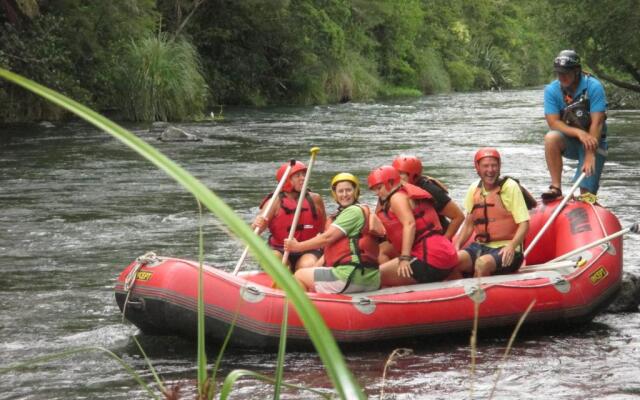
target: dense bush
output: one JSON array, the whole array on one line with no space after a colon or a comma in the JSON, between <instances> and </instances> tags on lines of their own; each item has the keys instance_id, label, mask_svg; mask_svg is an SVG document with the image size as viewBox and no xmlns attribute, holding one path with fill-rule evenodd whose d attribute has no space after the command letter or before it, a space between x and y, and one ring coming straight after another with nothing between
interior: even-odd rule
<instances>
[{"instance_id":1,"label":"dense bush","mask_svg":"<svg viewBox=\"0 0 640 400\"><path fill-rule=\"evenodd\" d=\"M462 91L541 84L550 77L549 61L554 54L545 19L549 19L549 10L544 1L509 2L500 0L451 1L429 0L272 0L207 0L141 0L88 2L81 0L16 1L24 7L13 10L20 18L0 14L0 65L37 80L99 109L119 112L124 117L137 120L190 118L215 104L318 104L353 100L368 101L383 96L401 96L457 90ZM0 112L0 120L52 118L40 101L6 87L0 87L0 101L10 105ZM0 2L4 7L15 2ZM151 81L152 75L162 81Z\"/></svg>"},{"instance_id":2,"label":"dense bush","mask_svg":"<svg viewBox=\"0 0 640 400\"><path fill-rule=\"evenodd\" d=\"M206 106L207 87L203 77L197 52L191 44L183 40L172 40L165 33L130 43L120 69L121 73L118 88L125 105L123 112L128 119L136 121L163 120L184 120L190 117L198 117Z\"/></svg>"}]
</instances>

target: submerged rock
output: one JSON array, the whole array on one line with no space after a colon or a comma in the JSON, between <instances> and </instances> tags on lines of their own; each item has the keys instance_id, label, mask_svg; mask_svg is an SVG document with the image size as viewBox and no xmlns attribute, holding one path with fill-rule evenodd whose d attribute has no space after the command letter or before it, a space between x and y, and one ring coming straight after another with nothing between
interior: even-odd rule
<instances>
[{"instance_id":1,"label":"submerged rock","mask_svg":"<svg viewBox=\"0 0 640 400\"><path fill-rule=\"evenodd\" d=\"M640 277L630 274L625 272L623 276L622 287L619 294L613 302L608 306L607 311L616 313L617 312L637 312L640 304Z\"/></svg>"},{"instance_id":2,"label":"submerged rock","mask_svg":"<svg viewBox=\"0 0 640 400\"><path fill-rule=\"evenodd\" d=\"M182 129L172 126L168 126L164 131L158 139L162 141L168 142L183 141L201 141L202 139L195 135L187 132Z\"/></svg>"},{"instance_id":3,"label":"submerged rock","mask_svg":"<svg viewBox=\"0 0 640 400\"><path fill-rule=\"evenodd\" d=\"M149 129L149 132L156 133L160 133L164 131L169 127L169 123L164 121L157 121L152 123Z\"/></svg>"}]
</instances>

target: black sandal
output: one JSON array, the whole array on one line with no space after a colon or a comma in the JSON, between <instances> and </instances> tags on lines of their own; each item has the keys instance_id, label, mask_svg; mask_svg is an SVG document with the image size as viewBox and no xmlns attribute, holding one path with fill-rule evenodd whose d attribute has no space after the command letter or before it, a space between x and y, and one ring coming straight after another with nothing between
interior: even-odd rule
<instances>
[{"instance_id":1,"label":"black sandal","mask_svg":"<svg viewBox=\"0 0 640 400\"><path fill-rule=\"evenodd\" d=\"M556 199L562 197L562 192L560 188L553 185L550 185L548 190L542 193L541 197L543 201L548 202Z\"/></svg>"}]
</instances>

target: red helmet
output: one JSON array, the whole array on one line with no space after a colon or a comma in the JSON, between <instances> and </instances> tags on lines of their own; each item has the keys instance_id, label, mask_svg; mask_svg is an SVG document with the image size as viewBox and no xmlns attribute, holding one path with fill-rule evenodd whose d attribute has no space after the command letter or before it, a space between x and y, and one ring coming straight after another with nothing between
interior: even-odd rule
<instances>
[{"instance_id":1,"label":"red helmet","mask_svg":"<svg viewBox=\"0 0 640 400\"><path fill-rule=\"evenodd\" d=\"M391 190L392 187L394 187L400 183L400 176L398 171L394 167L387 165L375 169L369 174L368 179L368 185L370 189L375 186L384 183L387 190Z\"/></svg>"},{"instance_id":2,"label":"red helmet","mask_svg":"<svg viewBox=\"0 0 640 400\"><path fill-rule=\"evenodd\" d=\"M486 157L492 157L497 159L499 164L501 163L501 158L499 153L497 149L490 147L486 147L478 150L475 155L474 160L474 165L477 167L480 160Z\"/></svg>"},{"instance_id":3,"label":"red helmet","mask_svg":"<svg viewBox=\"0 0 640 400\"><path fill-rule=\"evenodd\" d=\"M397 171L401 173L405 173L409 175L410 183L414 183L418 177L422 175L422 163L418 157L409 155L405 156L402 155L395 158L392 165Z\"/></svg>"},{"instance_id":4,"label":"red helmet","mask_svg":"<svg viewBox=\"0 0 640 400\"><path fill-rule=\"evenodd\" d=\"M295 161L294 165L292 166L287 178L287 180L283 186L282 191L285 192L289 192L293 191L293 186L291 183L290 179L294 174L298 172L307 170L305 164L299 161ZM276 173L276 181L280 182L287 168L292 163L289 162L282 164L279 168Z\"/></svg>"}]
</instances>

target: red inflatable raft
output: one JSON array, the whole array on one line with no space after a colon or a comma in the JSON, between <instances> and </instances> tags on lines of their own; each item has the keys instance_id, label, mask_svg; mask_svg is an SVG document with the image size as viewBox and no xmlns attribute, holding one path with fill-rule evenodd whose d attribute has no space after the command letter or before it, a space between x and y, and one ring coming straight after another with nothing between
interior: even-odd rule
<instances>
[{"instance_id":1,"label":"red inflatable raft","mask_svg":"<svg viewBox=\"0 0 640 400\"><path fill-rule=\"evenodd\" d=\"M569 261L538 266L573 250L578 249L621 230L618 219L606 208L578 201L569 201L527 257L528 266L522 267L518 273L477 279L473 278L445 282L385 288L377 291L348 295L308 294L339 343L368 342L458 331L469 331L474 321L474 304L479 303L479 327L514 326L533 301L533 307L526 319L526 323L545 321L574 322L588 321L615 296L621 285L623 253L622 236L580 252ZM140 258L125 269L118 278L115 289L117 302L121 310L125 309L125 317L147 334L174 334L193 337L196 333L198 262L153 256ZM271 288L271 279L263 272L245 272L236 276L216 268L204 266L204 295L207 339L218 340L224 339L232 320L236 317L232 342L238 346L261 347L277 345L282 317L284 296L282 291ZM526 243L530 243L561 202L557 201L548 205L541 205L531 212L532 220ZM290 306L288 336L290 344L309 342L308 336L294 309Z\"/></svg>"}]
</instances>

